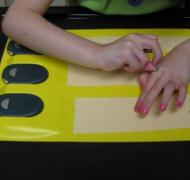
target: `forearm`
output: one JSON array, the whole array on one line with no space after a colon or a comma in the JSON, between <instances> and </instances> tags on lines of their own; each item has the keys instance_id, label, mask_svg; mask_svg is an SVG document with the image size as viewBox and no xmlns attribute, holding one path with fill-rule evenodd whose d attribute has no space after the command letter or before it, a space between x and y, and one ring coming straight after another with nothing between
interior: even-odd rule
<instances>
[{"instance_id":1,"label":"forearm","mask_svg":"<svg viewBox=\"0 0 190 180\"><path fill-rule=\"evenodd\" d=\"M23 10L22 12L18 12L7 15L3 23L3 29L6 34L11 38L16 41L36 51L59 59L64 60L80 65L92 68L99 68L98 62L95 61L95 55L100 47L100 45L69 33L52 24L46 20L39 14L34 11L30 10ZM19 21L15 21L16 18Z\"/></svg>"}]
</instances>

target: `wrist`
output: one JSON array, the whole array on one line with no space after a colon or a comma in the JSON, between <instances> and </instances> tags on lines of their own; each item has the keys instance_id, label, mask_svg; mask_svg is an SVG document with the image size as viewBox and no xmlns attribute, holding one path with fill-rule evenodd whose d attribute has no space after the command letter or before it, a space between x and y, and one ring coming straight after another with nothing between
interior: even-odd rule
<instances>
[{"instance_id":1,"label":"wrist","mask_svg":"<svg viewBox=\"0 0 190 180\"><path fill-rule=\"evenodd\" d=\"M189 73L190 71L190 57L189 59L190 55L190 39L188 39L185 43L184 47L185 45L184 49L187 56L187 59L189 67Z\"/></svg>"},{"instance_id":2,"label":"wrist","mask_svg":"<svg viewBox=\"0 0 190 180\"><path fill-rule=\"evenodd\" d=\"M102 55L101 51L102 52L103 45L97 43L93 43L95 44L89 49L88 58L87 56L89 64L91 67L91 68L96 69L102 70L103 69L102 66L102 60L101 53Z\"/></svg>"},{"instance_id":3,"label":"wrist","mask_svg":"<svg viewBox=\"0 0 190 180\"><path fill-rule=\"evenodd\" d=\"M189 39L185 41L179 46L179 47L183 53L184 56L185 54L186 58L185 58L187 61L187 63L190 71L190 57L189 59L190 55L190 39Z\"/></svg>"}]
</instances>

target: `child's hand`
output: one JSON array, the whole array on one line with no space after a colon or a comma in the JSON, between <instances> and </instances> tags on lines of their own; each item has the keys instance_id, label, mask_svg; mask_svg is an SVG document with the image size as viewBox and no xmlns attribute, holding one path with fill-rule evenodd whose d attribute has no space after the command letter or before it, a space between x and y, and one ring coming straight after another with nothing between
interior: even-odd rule
<instances>
[{"instance_id":1,"label":"child's hand","mask_svg":"<svg viewBox=\"0 0 190 180\"><path fill-rule=\"evenodd\" d=\"M160 111L164 111L167 107L170 98L177 89L178 93L178 96L176 101L176 105L177 107L181 107L184 103L187 92L188 82L189 84L190 78L190 50L189 52L190 45L190 41L186 41L172 50L167 56L163 57L160 68L156 71L149 74L145 73L141 75L139 80L142 88L142 92L139 98L135 107L135 111L142 114L146 115L149 111L150 109L157 97L161 92L163 89L163 93L161 98L160 107Z\"/></svg>"},{"instance_id":2,"label":"child's hand","mask_svg":"<svg viewBox=\"0 0 190 180\"><path fill-rule=\"evenodd\" d=\"M162 52L159 44L156 37L157 36L147 35L131 34L129 35L109 44L105 45L103 45L99 52L100 53L96 55L96 61L97 59L100 64L100 68L103 70L107 71L111 71L119 69L123 69L129 72L148 71L154 71L155 69L154 65L156 65L160 59L162 55ZM152 51L154 56L153 58L153 66L152 64L152 63L148 63L148 59L146 53L144 52L145 48Z\"/></svg>"}]
</instances>

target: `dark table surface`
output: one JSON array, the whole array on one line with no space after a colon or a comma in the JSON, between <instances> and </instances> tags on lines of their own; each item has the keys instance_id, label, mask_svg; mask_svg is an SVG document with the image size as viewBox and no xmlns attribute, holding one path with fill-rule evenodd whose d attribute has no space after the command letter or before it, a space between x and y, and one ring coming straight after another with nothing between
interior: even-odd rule
<instances>
[{"instance_id":1,"label":"dark table surface","mask_svg":"<svg viewBox=\"0 0 190 180\"><path fill-rule=\"evenodd\" d=\"M89 179L102 179L128 180L168 179L177 179L181 180L186 179L190 179L189 163L190 161L190 142L173 142L129 143L55 143L38 143L16 142L0 142L0 179L23 180L47 180L51 179L55 180L60 179L80 179L84 180ZM90 13L91 19L95 20L95 19L100 16L86 10L82 9L83 10L75 10L74 14L65 13L64 17L66 17L67 27L63 28L81 28L86 27L86 22L90 22L88 18L86 21L86 14ZM179 28L183 26L190 27L189 18L184 12L179 12L176 16L172 15L173 23L169 23L171 27L175 26ZM56 15L54 10L50 10L49 14L46 15L51 21L60 26L62 26L63 15L61 9L56 9ZM113 20L109 24L110 17L105 16L96 22L100 26L104 26L101 19L105 20L107 18L109 27L120 27L122 18L114 17L117 22L113 25ZM0 54L2 54L5 44L6 38L0 31ZM171 17L171 13L166 12L168 18L169 20ZM94 28L94 23L90 23L89 27ZM155 17L159 20L159 16L155 15ZM135 17L131 17L131 21L133 21ZM153 24L161 27L161 24L154 24ZM165 21L162 26L166 25ZM0 21L3 20L1 16ZM1 10L3 13L5 10ZM149 18L148 16L143 18Z\"/></svg>"}]
</instances>

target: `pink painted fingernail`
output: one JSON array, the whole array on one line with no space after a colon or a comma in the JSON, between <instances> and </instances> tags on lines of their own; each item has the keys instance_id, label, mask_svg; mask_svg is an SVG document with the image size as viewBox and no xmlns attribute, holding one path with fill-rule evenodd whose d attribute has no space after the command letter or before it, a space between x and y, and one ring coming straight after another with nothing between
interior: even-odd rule
<instances>
[{"instance_id":1,"label":"pink painted fingernail","mask_svg":"<svg viewBox=\"0 0 190 180\"><path fill-rule=\"evenodd\" d=\"M135 109L135 112L139 113L140 108L141 107L137 105L137 107L136 105L134 111Z\"/></svg>"},{"instance_id":2,"label":"pink painted fingernail","mask_svg":"<svg viewBox=\"0 0 190 180\"><path fill-rule=\"evenodd\" d=\"M138 110L137 108L138 113L141 113L141 106L138 106Z\"/></svg>"},{"instance_id":3,"label":"pink painted fingernail","mask_svg":"<svg viewBox=\"0 0 190 180\"><path fill-rule=\"evenodd\" d=\"M183 106L183 101L177 101L177 107L179 107L179 108Z\"/></svg>"},{"instance_id":4,"label":"pink painted fingernail","mask_svg":"<svg viewBox=\"0 0 190 180\"><path fill-rule=\"evenodd\" d=\"M160 109L159 107L160 111L165 111L166 109L166 105L164 104L160 104Z\"/></svg>"},{"instance_id":5,"label":"pink painted fingernail","mask_svg":"<svg viewBox=\"0 0 190 180\"><path fill-rule=\"evenodd\" d=\"M142 111L143 115L146 115L148 112L149 111L145 108L143 108Z\"/></svg>"},{"instance_id":6,"label":"pink painted fingernail","mask_svg":"<svg viewBox=\"0 0 190 180\"><path fill-rule=\"evenodd\" d=\"M140 113L141 105L141 101L139 99L135 106L134 110L136 111L134 112Z\"/></svg>"},{"instance_id":7,"label":"pink painted fingernail","mask_svg":"<svg viewBox=\"0 0 190 180\"><path fill-rule=\"evenodd\" d=\"M141 106L139 108L139 113L142 113L144 108Z\"/></svg>"}]
</instances>

